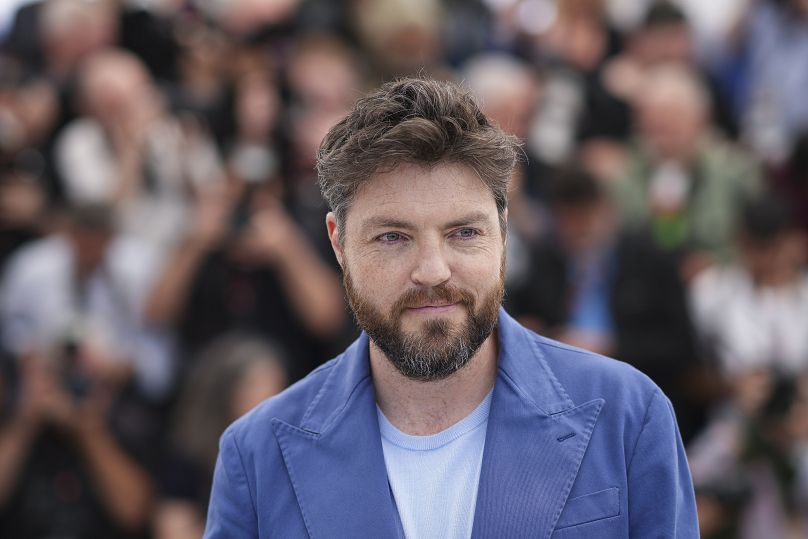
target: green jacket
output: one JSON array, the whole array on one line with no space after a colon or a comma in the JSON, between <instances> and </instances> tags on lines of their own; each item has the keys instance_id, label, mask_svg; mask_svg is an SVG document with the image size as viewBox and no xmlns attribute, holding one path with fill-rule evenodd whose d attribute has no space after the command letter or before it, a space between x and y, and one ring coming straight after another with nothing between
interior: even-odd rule
<instances>
[{"instance_id":1,"label":"green jacket","mask_svg":"<svg viewBox=\"0 0 808 539\"><path fill-rule=\"evenodd\" d=\"M671 249L693 249L707 251L721 260L730 259L737 217L746 201L757 196L762 188L761 169L754 157L713 133L704 136L700 142L696 158L691 168L694 180L684 210L675 223L670 223L670 217L652 215L649 199L649 187L655 164L648 152L637 140L631 144L624 175L613 186L624 224L630 228L649 227L661 246Z\"/></svg>"}]
</instances>

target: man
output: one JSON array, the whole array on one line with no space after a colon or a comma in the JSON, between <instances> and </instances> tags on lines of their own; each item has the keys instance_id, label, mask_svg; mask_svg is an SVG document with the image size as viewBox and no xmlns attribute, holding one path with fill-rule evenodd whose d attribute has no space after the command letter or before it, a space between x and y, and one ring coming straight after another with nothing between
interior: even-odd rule
<instances>
[{"instance_id":1,"label":"man","mask_svg":"<svg viewBox=\"0 0 808 539\"><path fill-rule=\"evenodd\" d=\"M76 345L81 355L92 358L92 363L132 377L140 393L156 403L164 398L171 386L173 376L172 343L167 333L142 322L143 300L152 286L160 265L160 257L154 247L119 232L111 207L101 204L84 204L67 209L65 219L54 233L26 245L13 254L0 280L0 347L15 357L49 356Z\"/></svg>"},{"instance_id":2,"label":"man","mask_svg":"<svg viewBox=\"0 0 808 539\"><path fill-rule=\"evenodd\" d=\"M192 127L183 126L168 109L164 97L142 60L133 53L119 49L106 49L92 55L83 62L76 79L77 99L83 113L61 129L54 143L54 165L63 181L64 197L71 204L105 204L113 207L124 233L157 246L164 255L179 241L190 212L191 195L216 185L224 174L211 140Z\"/></svg>"},{"instance_id":3,"label":"man","mask_svg":"<svg viewBox=\"0 0 808 539\"><path fill-rule=\"evenodd\" d=\"M623 221L629 228L650 229L656 242L659 246L680 256L683 276L690 277L708 265L730 259L732 255L732 231L743 204L758 197L762 186L759 164L746 153L721 136L711 125L711 106L709 96L696 74L686 66L664 65L648 70L637 90L635 103L636 136L629 149L624 169L614 183Z\"/></svg>"},{"instance_id":4,"label":"man","mask_svg":"<svg viewBox=\"0 0 808 539\"><path fill-rule=\"evenodd\" d=\"M276 398L267 401L231 426L222 437L205 537L596 537L696 537L698 533L690 475L669 402L647 378L624 364L544 339L526 330L502 311L507 186L517 154L515 141L490 124L470 96L451 84L404 78L360 100L350 114L330 131L320 149L318 169L322 191L332 210L326 218L329 237L343 272L349 302L364 333L346 352Z\"/></svg>"},{"instance_id":5,"label":"man","mask_svg":"<svg viewBox=\"0 0 808 539\"><path fill-rule=\"evenodd\" d=\"M5 400L0 428L0 537L117 537L137 535L148 527L154 488L150 470L154 457L153 449L160 423L153 404L163 399L172 379L171 345L164 334L140 324L141 299L150 285L157 264L153 249L117 233L111 209L100 205L86 205L69 208L65 221L54 233L18 249L8 263L0 283L0 384L11 398Z\"/></svg>"},{"instance_id":6,"label":"man","mask_svg":"<svg viewBox=\"0 0 808 539\"><path fill-rule=\"evenodd\" d=\"M508 311L526 326L554 339L606 355L613 355L637 368L653 380L672 402L684 444L702 425L704 404L693 399L694 376L701 370L697 345L688 310L686 290L678 272L674 257L657 247L647 232L620 229L616 221L616 208L605 184L585 170L575 167L566 167L559 171L549 186L547 203L553 225L544 238L533 246L529 255L530 278L520 286L510 287L506 280Z\"/></svg>"}]
</instances>

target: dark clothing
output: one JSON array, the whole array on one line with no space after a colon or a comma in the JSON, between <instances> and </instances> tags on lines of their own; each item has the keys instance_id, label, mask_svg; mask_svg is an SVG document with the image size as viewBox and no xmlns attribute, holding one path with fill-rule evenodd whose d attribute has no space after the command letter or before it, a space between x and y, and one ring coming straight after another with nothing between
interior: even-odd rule
<instances>
[{"instance_id":1,"label":"dark clothing","mask_svg":"<svg viewBox=\"0 0 808 539\"><path fill-rule=\"evenodd\" d=\"M13 496L0 513L0 536L11 539L46 539L140 537L136 534L127 534L117 528L107 515L97 495L93 490L88 472L81 464L81 456L73 449L71 442L55 431L49 430L42 433L33 445Z\"/></svg>"},{"instance_id":2,"label":"dark clothing","mask_svg":"<svg viewBox=\"0 0 808 539\"><path fill-rule=\"evenodd\" d=\"M654 380L671 399L677 411L683 438L688 439L701 422L700 413L689 405L685 396L683 378L688 369L694 366L698 357L695 337L689 315L684 285L680 279L673 258L659 251L648 237L632 234L622 234L613 249L613 267L608 276L608 305L613 327L614 348L613 355L635 366ZM550 330L563 328L569 321L574 293L570 280L570 260L556 240L549 239L536 247L531 257L531 278L520 289L508 291L508 308L518 316L534 316Z\"/></svg>"},{"instance_id":3,"label":"dark clothing","mask_svg":"<svg viewBox=\"0 0 808 539\"><path fill-rule=\"evenodd\" d=\"M218 336L230 331L244 331L253 332L270 339L279 345L291 363L288 367L292 379L297 380L334 355L340 343L325 343L310 333L299 319L276 272L271 267L243 267L230 260L222 252L212 254L202 264L194 278L189 299L180 320L179 332L183 349L187 357L192 357Z\"/></svg>"},{"instance_id":4,"label":"dark clothing","mask_svg":"<svg viewBox=\"0 0 808 539\"><path fill-rule=\"evenodd\" d=\"M176 449L167 449L160 468L159 486L160 494L162 499L181 500L193 504L201 516L206 514L212 482L213 470L204 468Z\"/></svg>"},{"instance_id":5,"label":"dark clothing","mask_svg":"<svg viewBox=\"0 0 808 539\"><path fill-rule=\"evenodd\" d=\"M119 527L110 516L93 484L88 466L75 446L75 442L54 428L44 428L37 437L29 451L10 498L0 509L0 537L7 539L123 539L147 537L147 525L142 531L130 532ZM149 406L132 392L125 392L118 400L110 413L109 427L114 438L124 452L150 474L153 467L155 441L159 435L158 419Z\"/></svg>"},{"instance_id":6,"label":"dark clothing","mask_svg":"<svg viewBox=\"0 0 808 539\"><path fill-rule=\"evenodd\" d=\"M173 21L153 15L147 9L122 9L119 21L119 46L136 54L148 67L153 77L163 81L173 81L177 79L177 57L180 51L175 38L175 29L172 25Z\"/></svg>"}]
</instances>

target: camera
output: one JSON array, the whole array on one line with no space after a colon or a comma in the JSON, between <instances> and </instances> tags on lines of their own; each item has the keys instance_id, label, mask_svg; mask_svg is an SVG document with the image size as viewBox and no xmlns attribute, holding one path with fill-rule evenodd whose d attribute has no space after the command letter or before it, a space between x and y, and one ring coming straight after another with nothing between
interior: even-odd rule
<instances>
[{"instance_id":1,"label":"camera","mask_svg":"<svg viewBox=\"0 0 808 539\"><path fill-rule=\"evenodd\" d=\"M63 387L74 399L79 400L85 399L90 392L92 385L92 381L85 371L81 363L81 353L82 343L79 337L74 334L69 334L63 338L56 350L56 363L57 371Z\"/></svg>"}]
</instances>

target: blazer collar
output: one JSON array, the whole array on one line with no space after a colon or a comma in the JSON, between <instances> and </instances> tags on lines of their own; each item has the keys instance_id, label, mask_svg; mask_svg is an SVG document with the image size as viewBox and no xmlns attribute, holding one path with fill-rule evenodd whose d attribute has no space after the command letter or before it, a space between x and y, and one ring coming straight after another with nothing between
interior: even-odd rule
<instances>
[{"instance_id":1,"label":"blazer collar","mask_svg":"<svg viewBox=\"0 0 808 539\"><path fill-rule=\"evenodd\" d=\"M499 360L497 386L507 380L526 402L530 402L544 415L558 414L575 406L545 360L534 336L501 308L499 315L497 331ZM342 355L335 363L325 382L303 417L300 428L319 434L324 434L332 428L346 411L348 405L358 405L350 399L358 389L367 383L372 385L369 360L369 338L363 331L360 336Z\"/></svg>"},{"instance_id":2,"label":"blazer collar","mask_svg":"<svg viewBox=\"0 0 808 539\"><path fill-rule=\"evenodd\" d=\"M273 419L273 427L310 537L397 537L402 535L387 478L376 407L376 398L370 376L367 335L363 333L334 363L328 376L303 417L300 426L289 425L277 419Z\"/></svg>"},{"instance_id":3,"label":"blazer collar","mask_svg":"<svg viewBox=\"0 0 808 539\"><path fill-rule=\"evenodd\" d=\"M486 437L473 532L474 537L527 535L549 537L567 498L603 402L599 399L576 407L546 362L534 337L501 309L498 326L499 364ZM395 537L400 535L394 505L390 493L382 449L368 355L368 337L364 333L334 364L323 385L298 426L275 419L273 425L310 537Z\"/></svg>"},{"instance_id":4,"label":"blazer collar","mask_svg":"<svg viewBox=\"0 0 808 539\"><path fill-rule=\"evenodd\" d=\"M499 356L497 387L505 382L527 402L532 404L542 415L553 415L575 407L575 405L547 363L534 335L518 323L502 309L500 309L498 328Z\"/></svg>"}]
</instances>

